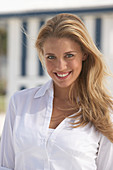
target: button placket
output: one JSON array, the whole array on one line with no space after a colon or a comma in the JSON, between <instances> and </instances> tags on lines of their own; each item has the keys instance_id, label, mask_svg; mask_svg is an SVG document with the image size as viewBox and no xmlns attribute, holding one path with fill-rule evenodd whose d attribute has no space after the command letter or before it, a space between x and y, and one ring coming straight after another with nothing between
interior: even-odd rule
<instances>
[{"instance_id":1,"label":"button placket","mask_svg":"<svg viewBox=\"0 0 113 170\"><path fill-rule=\"evenodd\" d=\"M51 95L49 95L48 102L47 107L46 105L47 109L45 115L44 125L42 129L42 135L41 142L43 146L45 151L45 155L46 159L44 161L44 170L50 170L49 163L49 157L47 149L47 141L48 143L47 136L48 130L51 118L52 113L53 101L53 96Z\"/></svg>"},{"instance_id":2,"label":"button placket","mask_svg":"<svg viewBox=\"0 0 113 170\"><path fill-rule=\"evenodd\" d=\"M47 151L48 156L51 161L52 156L52 152L54 149L53 150L54 146L54 143L57 137L58 133L60 133L61 130L65 127L66 119L64 119L57 127L53 132L49 138L46 145Z\"/></svg>"},{"instance_id":3,"label":"button placket","mask_svg":"<svg viewBox=\"0 0 113 170\"><path fill-rule=\"evenodd\" d=\"M46 140L47 133L49 126L51 118L52 113L53 101L53 97L51 96L49 96L48 101L48 103L46 107L45 117L44 120L45 118L44 123L42 130L42 138L45 138Z\"/></svg>"}]
</instances>

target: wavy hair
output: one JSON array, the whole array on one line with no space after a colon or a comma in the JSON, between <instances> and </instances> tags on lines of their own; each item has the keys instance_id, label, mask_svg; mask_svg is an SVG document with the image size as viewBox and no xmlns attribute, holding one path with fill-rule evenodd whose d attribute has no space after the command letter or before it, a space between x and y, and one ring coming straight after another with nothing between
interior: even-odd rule
<instances>
[{"instance_id":1,"label":"wavy hair","mask_svg":"<svg viewBox=\"0 0 113 170\"><path fill-rule=\"evenodd\" d=\"M69 94L70 101L74 103L75 99L79 107L81 107L81 111L71 118L77 119L76 123L73 124L73 128L79 127L80 126L84 126L90 122L95 126L95 128L108 138L112 143L113 141L113 125L111 119L111 115L113 111L113 101L106 89L104 85L106 76L108 76L107 68L103 60L103 58L101 52L99 51L89 35L88 31L83 23L80 18L75 15L71 14L63 13L55 16L51 19L47 21L47 22L41 29L38 35L36 42L36 47L38 51L39 55L39 58L43 65L43 45L46 39L50 37L62 38L65 37L75 41L79 43L81 47L82 50L88 55L87 60L83 61L83 65L81 73L78 79L77 87L76 87L79 99L79 102L77 102L75 94L75 84L72 84Z\"/></svg>"}]
</instances>

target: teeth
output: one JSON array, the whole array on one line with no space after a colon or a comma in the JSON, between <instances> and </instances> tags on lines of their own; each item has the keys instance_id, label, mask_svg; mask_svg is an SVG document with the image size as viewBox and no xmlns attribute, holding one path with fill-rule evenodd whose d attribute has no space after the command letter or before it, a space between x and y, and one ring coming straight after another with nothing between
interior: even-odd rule
<instances>
[{"instance_id":1,"label":"teeth","mask_svg":"<svg viewBox=\"0 0 113 170\"><path fill-rule=\"evenodd\" d=\"M64 77L68 75L70 73L62 74L58 74L57 72L57 76L62 77Z\"/></svg>"}]
</instances>

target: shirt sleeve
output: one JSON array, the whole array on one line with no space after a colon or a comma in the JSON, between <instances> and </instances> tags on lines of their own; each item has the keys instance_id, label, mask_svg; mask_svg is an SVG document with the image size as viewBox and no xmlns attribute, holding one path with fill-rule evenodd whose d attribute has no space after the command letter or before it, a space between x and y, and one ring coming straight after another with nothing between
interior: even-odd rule
<instances>
[{"instance_id":1,"label":"shirt sleeve","mask_svg":"<svg viewBox=\"0 0 113 170\"><path fill-rule=\"evenodd\" d=\"M106 138L108 137L102 136L100 143L99 151L97 159L97 170L112 170L113 168L113 143L109 141L110 140Z\"/></svg>"},{"instance_id":2,"label":"shirt sleeve","mask_svg":"<svg viewBox=\"0 0 113 170\"><path fill-rule=\"evenodd\" d=\"M0 158L0 170L13 170L15 165L14 151L13 140L13 128L15 117L15 111L13 101L13 97L12 97L9 103L8 112L7 110L5 121L3 130L1 140Z\"/></svg>"}]
</instances>

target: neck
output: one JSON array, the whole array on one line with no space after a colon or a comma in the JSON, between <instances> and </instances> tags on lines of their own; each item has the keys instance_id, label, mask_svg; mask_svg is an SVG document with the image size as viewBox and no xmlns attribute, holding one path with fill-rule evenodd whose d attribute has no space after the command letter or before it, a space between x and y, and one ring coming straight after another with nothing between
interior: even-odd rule
<instances>
[{"instance_id":1,"label":"neck","mask_svg":"<svg viewBox=\"0 0 113 170\"><path fill-rule=\"evenodd\" d=\"M60 100L69 100L69 93L70 87L62 88L61 88L56 85L54 85L54 97L59 99Z\"/></svg>"}]
</instances>

